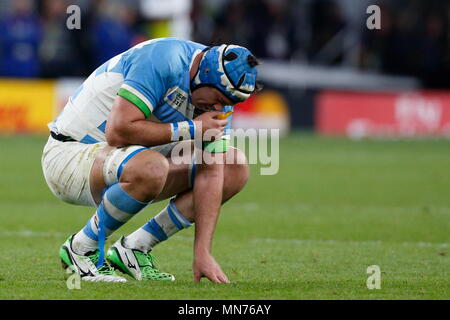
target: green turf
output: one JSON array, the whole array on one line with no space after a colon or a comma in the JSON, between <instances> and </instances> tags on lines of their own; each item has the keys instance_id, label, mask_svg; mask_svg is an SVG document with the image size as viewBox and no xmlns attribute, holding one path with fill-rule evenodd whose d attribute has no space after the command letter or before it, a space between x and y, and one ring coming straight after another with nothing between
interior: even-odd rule
<instances>
[{"instance_id":1,"label":"green turf","mask_svg":"<svg viewBox=\"0 0 450 320\"><path fill-rule=\"evenodd\" d=\"M215 285L204 280L199 284L193 284L191 271L193 228L180 233L154 250L163 269L176 275L177 281L173 283L145 283L133 281L123 284L103 284L81 283L81 290L68 290L58 258L58 249L68 235L80 229L93 212L92 208L72 206L56 199L47 188L41 174L40 157L45 137L0 137L0 184L0 299L450 299L450 144L448 140L400 141L353 141L321 138L305 135L293 135L281 141L281 165L279 174L272 176L260 176L258 166L252 166L252 177L243 192L224 206L214 240L213 253L233 283L229 285ZM113 242L122 234L132 231L160 210L163 204L156 204L149 207L111 237ZM368 290L366 286L366 268L371 265L379 265L382 272L381 290Z\"/></svg>"}]
</instances>

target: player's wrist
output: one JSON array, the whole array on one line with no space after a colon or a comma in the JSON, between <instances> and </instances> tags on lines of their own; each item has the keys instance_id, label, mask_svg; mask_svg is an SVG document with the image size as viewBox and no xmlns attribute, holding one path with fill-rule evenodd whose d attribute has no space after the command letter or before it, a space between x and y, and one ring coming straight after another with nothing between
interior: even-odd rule
<instances>
[{"instance_id":1,"label":"player's wrist","mask_svg":"<svg viewBox=\"0 0 450 320\"><path fill-rule=\"evenodd\" d=\"M186 140L190 140L195 138L195 133L197 129L197 126L195 122L191 120L185 120L187 121L175 122L170 124L171 126L171 141L175 142L178 141Z\"/></svg>"},{"instance_id":2,"label":"player's wrist","mask_svg":"<svg viewBox=\"0 0 450 320\"><path fill-rule=\"evenodd\" d=\"M194 243L194 256L198 258L211 255L210 245L209 244L205 244L201 242L197 243Z\"/></svg>"},{"instance_id":3,"label":"player's wrist","mask_svg":"<svg viewBox=\"0 0 450 320\"><path fill-rule=\"evenodd\" d=\"M207 251L194 251L194 262L204 261L205 259L209 259L211 257L211 253Z\"/></svg>"}]
</instances>

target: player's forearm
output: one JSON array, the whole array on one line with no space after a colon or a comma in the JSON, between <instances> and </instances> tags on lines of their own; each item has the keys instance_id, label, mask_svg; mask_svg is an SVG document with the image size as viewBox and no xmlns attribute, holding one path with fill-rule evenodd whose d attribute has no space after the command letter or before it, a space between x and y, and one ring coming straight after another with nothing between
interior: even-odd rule
<instances>
[{"instance_id":1,"label":"player's forearm","mask_svg":"<svg viewBox=\"0 0 450 320\"><path fill-rule=\"evenodd\" d=\"M129 145L135 145L152 146L165 144L171 142L171 124L167 123L161 123L147 120L142 112L142 111L131 102L118 95L107 121L105 134L108 144L115 147L121 147Z\"/></svg>"},{"instance_id":2,"label":"player's forearm","mask_svg":"<svg viewBox=\"0 0 450 320\"><path fill-rule=\"evenodd\" d=\"M195 181L194 188L195 230L194 254L210 254L212 240L219 214L222 200L223 182L224 169L223 164L216 164L208 165L202 164L202 166L199 170ZM216 156L223 156L223 153Z\"/></svg>"},{"instance_id":3,"label":"player's forearm","mask_svg":"<svg viewBox=\"0 0 450 320\"><path fill-rule=\"evenodd\" d=\"M145 120L137 120L124 124L119 123L114 125L114 128L106 131L106 138L109 145L117 147L122 147L128 145L139 145L151 147L152 146L165 144L171 142L171 125L167 123L161 123Z\"/></svg>"}]
</instances>

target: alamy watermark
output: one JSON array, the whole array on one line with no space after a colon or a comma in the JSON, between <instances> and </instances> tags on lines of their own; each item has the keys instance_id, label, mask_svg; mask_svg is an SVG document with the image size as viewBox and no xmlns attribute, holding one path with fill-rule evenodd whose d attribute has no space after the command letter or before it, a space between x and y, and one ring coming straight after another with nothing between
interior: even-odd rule
<instances>
[{"instance_id":1,"label":"alamy watermark","mask_svg":"<svg viewBox=\"0 0 450 320\"><path fill-rule=\"evenodd\" d=\"M232 148L236 148L247 154L247 158L241 157L237 157L234 152L224 152L228 150L218 150L218 152L209 152L207 147L204 147L205 141L209 140L218 133L214 130L206 130L202 135L201 130L201 123L198 123L195 133L195 137L192 143L179 143L175 145L171 151L171 158L173 163L177 165L182 164L189 164L193 162L197 164L241 164L260 165L260 175L274 175L278 173L280 161L279 142L279 129L231 129L224 135L215 140L219 144L230 144Z\"/></svg>"},{"instance_id":2,"label":"alamy watermark","mask_svg":"<svg viewBox=\"0 0 450 320\"><path fill-rule=\"evenodd\" d=\"M377 29L377 30L381 29L381 10L379 6L377 5L371 5L367 7L366 13L371 15L367 18L366 23L366 25L369 30L372 30Z\"/></svg>"},{"instance_id":3,"label":"alamy watermark","mask_svg":"<svg viewBox=\"0 0 450 320\"><path fill-rule=\"evenodd\" d=\"M368 267L367 268L366 273L371 275L367 278L366 285L369 290L377 289L381 289L381 270L379 266L377 265L372 265Z\"/></svg>"},{"instance_id":4,"label":"alamy watermark","mask_svg":"<svg viewBox=\"0 0 450 320\"><path fill-rule=\"evenodd\" d=\"M69 15L66 20L66 27L70 30L81 30L81 8L77 5L71 5L67 7L66 12ZM370 15L366 20L366 27L370 30L378 29L377 30L381 29L381 8L377 5L371 5L366 8L366 13Z\"/></svg>"},{"instance_id":5,"label":"alamy watermark","mask_svg":"<svg viewBox=\"0 0 450 320\"><path fill-rule=\"evenodd\" d=\"M77 5L71 5L67 7L66 12L69 16L66 20L66 27L70 30L80 30L81 28L81 10L79 6Z\"/></svg>"},{"instance_id":6,"label":"alamy watermark","mask_svg":"<svg viewBox=\"0 0 450 320\"><path fill-rule=\"evenodd\" d=\"M66 273L69 274L69 275L66 281L66 285L69 290L72 290L77 289L77 290L81 289L81 277L77 272L76 268L73 265L66 268Z\"/></svg>"}]
</instances>

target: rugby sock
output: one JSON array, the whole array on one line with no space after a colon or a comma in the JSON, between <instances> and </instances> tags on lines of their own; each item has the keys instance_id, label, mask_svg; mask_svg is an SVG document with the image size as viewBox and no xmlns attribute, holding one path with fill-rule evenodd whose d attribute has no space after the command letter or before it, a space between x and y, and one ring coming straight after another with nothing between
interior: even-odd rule
<instances>
[{"instance_id":1,"label":"rugby sock","mask_svg":"<svg viewBox=\"0 0 450 320\"><path fill-rule=\"evenodd\" d=\"M104 239L112 234L116 230L124 224L149 203L138 201L128 194L121 188L120 183L116 183L107 189L103 196L102 201L98 207L96 212L89 220L84 228L74 236L73 243L73 250L80 255L95 250L100 247L101 254L102 252ZM98 227L104 226L103 229Z\"/></svg>"},{"instance_id":2,"label":"rugby sock","mask_svg":"<svg viewBox=\"0 0 450 320\"><path fill-rule=\"evenodd\" d=\"M98 241L90 238L81 230L81 231L76 234L75 235L72 242L72 250L76 253L82 255L86 254L88 252L95 251L98 247Z\"/></svg>"},{"instance_id":3,"label":"rugby sock","mask_svg":"<svg viewBox=\"0 0 450 320\"><path fill-rule=\"evenodd\" d=\"M137 249L146 253L151 250L154 246L163 241L166 240L175 233L192 225L188 220L186 220L176 207L176 206L173 198L165 208L162 211L143 226L125 238L125 246L129 248Z\"/></svg>"}]
</instances>

